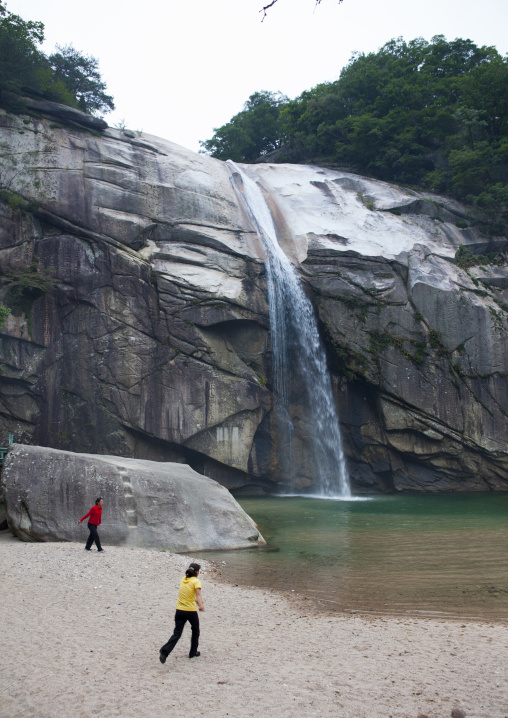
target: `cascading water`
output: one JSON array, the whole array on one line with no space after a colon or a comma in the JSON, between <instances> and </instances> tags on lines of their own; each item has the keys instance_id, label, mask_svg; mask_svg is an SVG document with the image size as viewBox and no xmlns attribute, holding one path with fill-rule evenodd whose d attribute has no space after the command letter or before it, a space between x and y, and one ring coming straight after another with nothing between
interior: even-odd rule
<instances>
[{"instance_id":1,"label":"cascading water","mask_svg":"<svg viewBox=\"0 0 508 718\"><path fill-rule=\"evenodd\" d=\"M230 161L230 165L233 170L232 183L262 243L265 253L273 359L274 394L282 435L287 443L289 462L292 466L292 444L295 433L289 410L290 380L299 379L305 397L306 417L309 428L315 466L318 473L315 493L319 496L349 498L351 494L340 434L338 414L333 398L331 381L326 362L325 352L319 335L312 305L304 293L298 273L279 245L272 215L259 186L245 171Z\"/></svg>"}]
</instances>

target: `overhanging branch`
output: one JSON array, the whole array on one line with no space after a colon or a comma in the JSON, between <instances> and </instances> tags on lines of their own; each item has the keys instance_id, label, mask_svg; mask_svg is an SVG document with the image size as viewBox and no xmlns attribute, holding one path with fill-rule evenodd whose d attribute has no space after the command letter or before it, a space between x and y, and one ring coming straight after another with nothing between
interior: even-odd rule
<instances>
[{"instance_id":1,"label":"overhanging branch","mask_svg":"<svg viewBox=\"0 0 508 718\"><path fill-rule=\"evenodd\" d=\"M277 0L273 0L265 6L261 7L263 8L259 11L263 13L262 21L265 21L264 20L267 15L267 11L274 5L279 1ZM315 0L316 5L320 4L322 0ZM338 0L339 3L343 2L341 1L343 0Z\"/></svg>"}]
</instances>

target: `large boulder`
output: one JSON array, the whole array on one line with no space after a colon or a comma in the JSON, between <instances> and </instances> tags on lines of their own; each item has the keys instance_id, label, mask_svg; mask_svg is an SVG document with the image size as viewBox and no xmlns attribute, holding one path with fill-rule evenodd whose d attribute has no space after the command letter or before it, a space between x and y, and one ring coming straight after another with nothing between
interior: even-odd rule
<instances>
[{"instance_id":1,"label":"large boulder","mask_svg":"<svg viewBox=\"0 0 508 718\"><path fill-rule=\"evenodd\" d=\"M2 472L2 485L9 527L21 539L27 541L83 540L87 536L86 521L78 525L78 521L100 495L104 499L103 518L99 533L104 543L169 550L179 552L215 549L235 549L255 546L264 542L254 523L225 488L216 482L198 474L187 465L75 453L36 446L28 446L13 444L8 452Z\"/></svg>"}]
</instances>

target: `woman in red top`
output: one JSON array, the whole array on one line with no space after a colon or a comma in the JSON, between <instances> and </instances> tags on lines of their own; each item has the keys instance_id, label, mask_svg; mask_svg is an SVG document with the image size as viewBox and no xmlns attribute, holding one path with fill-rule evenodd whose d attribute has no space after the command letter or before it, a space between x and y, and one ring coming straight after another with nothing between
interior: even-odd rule
<instances>
[{"instance_id":1,"label":"woman in red top","mask_svg":"<svg viewBox=\"0 0 508 718\"><path fill-rule=\"evenodd\" d=\"M84 550L91 550L92 543L95 542L98 551L103 552L100 541L97 528L101 523L101 519L103 500L100 496L96 500L95 504L86 515L77 522L81 523L85 518L90 517L87 525L90 533Z\"/></svg>"}]
</instances>

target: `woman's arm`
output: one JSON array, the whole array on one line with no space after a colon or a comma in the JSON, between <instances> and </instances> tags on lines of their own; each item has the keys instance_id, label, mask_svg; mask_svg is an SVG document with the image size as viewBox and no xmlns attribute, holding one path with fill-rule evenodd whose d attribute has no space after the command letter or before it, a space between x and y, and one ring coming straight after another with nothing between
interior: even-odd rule
<instances>
[{"instance_id":1,"label":"woman's arm","mask_svg":"<svg viewBox=\"0 0 508 718\"><path fill-rule=\"evenodd\" d=\"M93 506L86 515L79 520L78 519L78 523L80 523L86 518L91 515L92 510Z\"/></svg>"},{"instance_id":2,"label":"woman's arm","mask_svg":"<svg viewBox=\"0 0 508 718\"><path fill-rule=\"evenodd\" d=\"M197 588L196 591L196 602L198 605L200 611L204 611L205 610L202 599L201 592L201 588Z\"/></svg>"}]
</instances>

